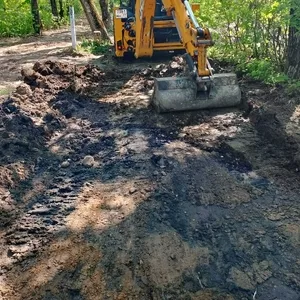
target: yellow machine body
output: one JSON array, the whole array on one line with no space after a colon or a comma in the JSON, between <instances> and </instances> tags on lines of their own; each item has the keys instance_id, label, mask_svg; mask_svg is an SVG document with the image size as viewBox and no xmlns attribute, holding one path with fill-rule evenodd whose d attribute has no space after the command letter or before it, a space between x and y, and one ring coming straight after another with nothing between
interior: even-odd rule
<instances>
[{"instance_id":1,"label":"yellow machine body","mask_svg":"<svg viewBox=\"0 0 300 300\"><path fill-rule=\"evenodd\" d=\"M139 19L135 20L134 17L128 16L128 5L119 6L114 8L113 20L114 30L115 52L116 57L124 57L131 54L137 58L144 57L151 57L154 52L163 51L175 52L178 51L185 51L185 48L180 40L179 35L177 40L168 40L168 38L162 40L156 39L155 33L157 30L159 36L159 30L164 29L169 30L174 28L177 32L175 22L171 15L161 16L155 17L153 10L156 8L152 6L158 2L156 1L147 1L144 9L146 18L153 19L153 23L148 24L148 28L145 28L144 31L148 30L150 32L149 37L145 39L141 36L133 36L133 32L136 32L137 27L142 28L143 24L141 23L144 21ZM198 11L200 8L200 4L192 4L192 8L194 12ZM135 9L139 8L142 4L142 0L137 0L135 4ZM137 42L141 47L137 49L136 46ZM130 27L129 30L125 29ZM173 34L174 36L174 29Z\"/></svg>"},{"instance_id":2,"label":"yellow machine body","mask_svg":"<svg viewBox=\"0 0 300 300\"><path fill-rule=\"evenodd\" d=\"M156 108L160 112L202 109L206 108L234 106L240 103L241 97L241 92L238 86L235 74L222 74L214 75L207 58L207 49L214 44L209 30L200 26L193 12L199 9L199 5L192 5L186 0L123 0L130 3L122 4L114 10L114 28L115 56L120 57L133 57L137 58L150 57L157 51L186 51L185 58L190 71L188 77L154 78L154 88L152 102Z\"/></svg>"}]
</instances>

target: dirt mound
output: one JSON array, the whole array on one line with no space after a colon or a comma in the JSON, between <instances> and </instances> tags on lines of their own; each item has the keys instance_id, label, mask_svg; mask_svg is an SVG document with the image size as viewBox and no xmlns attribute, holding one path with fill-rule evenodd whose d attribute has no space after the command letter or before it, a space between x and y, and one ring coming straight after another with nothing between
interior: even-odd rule
<instances>
[{"instance_id":1,"label":"dirt mound","mask_svg":"<svg viewBox=\"0 0 300 300\"><path fill-rule=\"evenodd\" d=\"M51 75L51 74L62 75L68 75L73 73L74 71L74 66L73 66L69 64L59 62L47 61L43 63L40 62L36 62L33 67L33 69L34 71L39 73L44 76Z\"/></svg>"},{"instance_id":2,"label":"dirt mound","mask_svg":"<svg viewBox=\"0 0 300 300\"><path fill-rule=\"evenodd\" d=\"M167 64L159 64L154 67L154 68L150 66L150 67L143 69L140 73L140 75L148 77L161 77L178 76L182 75L185 69L186 65L185 61L182 57L176 56L178 57L173 57L172 61Z\"/></svg>"},{"instance_id":3,"label":"dirt mound","mask_svg":"<svg viewBox=\"0 0 300 300\"><path fill-rule=\"evenodd\" d=\"M24 83L17 87L16 91L9 97L5 99L3 98L0 105L0 161L1 165L0 180L1 184L0 188L3 189L3 197L0 205L1 225L6 226L8 217L12 212L11 190L19 186L21 182L26 182L32 175L35 169L40 163L48 143L54 133L66 127L66 118L70 117L72 113L72 103L80 103L74 99L72 92L74 89L74 76L78 80L77 84L79 89L82 85L89 85L90 81L97 82L103 82L108 80L114 76L118 78L118 74L111 71L107 74L101 71L99 68L88 66L76 69L74 65L57 62L47 61L43 63L39 62L34 64L33 68L28 68L21 71L24 78ZM17 213L17 208L14 213ZM62 113L58 110L61 109Z\"/></svg>"}]
</instances>

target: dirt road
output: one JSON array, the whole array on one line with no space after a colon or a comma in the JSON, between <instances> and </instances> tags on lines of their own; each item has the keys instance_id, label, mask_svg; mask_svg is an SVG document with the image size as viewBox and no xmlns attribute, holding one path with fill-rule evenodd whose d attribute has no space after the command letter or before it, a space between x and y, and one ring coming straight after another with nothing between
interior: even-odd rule
<instances>
[{"instance_id":1,"label":"dirt road","mask_svg":"<svg viewBox=\"0 0 300 300\"><path fill-rule=\"evenodd\" d=\"M72 55L71 46L71 37L68 28L66 28L59 30L47 31L41 36L30 36L26 38L14 38L0 39L0 62L1 66L0 79L0 96L9 93L22 82L21 69L27 66L32 66L36 61L46 59L58 59L67 62L73 62L79 64L86 64L97 57L93 55L75 56ZM84 23L79 20L76 27L77 37L79 41L85 38L90 38L91 36L89 29Z\"/></svg>"},{"instance_id":2,"label":"dirt road","mask_svg":"<svg viewBox=\"0 0 300 300\"><path fill-rule=\"evenodd\" d=\"M110 56L71 58L63 48L58 58L52 55L49 62L48 52L37 52L27 61L28 54L22 56L22 65L36 61L34 68L28 68L23 72L22 83L10 97L2 97L0 116L0 183L0 249L0 299L215 299L300 300L300 263L299 140L299 99L288 98L282 89L265 86L260 83L240 80L244 101L250 103L241 110L220 110L158 115L148 105L154 76L164 76L183 72L179 57L166 66L158 62L136 62L130 65L115 62ZM1 48L1 64L11 59L6 47ZM19 69L21 63L17 60L6 64L7 68ZM2 73L3 86L13 78ZM90 60L99 66L82 65ZM76 69L72 62L80 64Z\"/></svg>"}]
</instances>

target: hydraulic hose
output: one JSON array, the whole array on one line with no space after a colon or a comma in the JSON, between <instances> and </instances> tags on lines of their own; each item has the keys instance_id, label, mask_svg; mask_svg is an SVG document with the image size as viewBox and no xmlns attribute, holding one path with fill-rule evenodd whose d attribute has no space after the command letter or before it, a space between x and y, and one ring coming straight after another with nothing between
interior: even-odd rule
<instances>
[{"instance_id":1,"label":"hydraulic hose","mask_svg":"<svg viewBox=\"0 0 300 300\"><path fill-rule=\"evenodd\" d=\"M191 20L193 24L197 31L198 35L200 38L204 37L204 31L200 26L194 14L190 4L187 0L184 0L183 2L189 14Z\"/></svg>"}]
</instances>

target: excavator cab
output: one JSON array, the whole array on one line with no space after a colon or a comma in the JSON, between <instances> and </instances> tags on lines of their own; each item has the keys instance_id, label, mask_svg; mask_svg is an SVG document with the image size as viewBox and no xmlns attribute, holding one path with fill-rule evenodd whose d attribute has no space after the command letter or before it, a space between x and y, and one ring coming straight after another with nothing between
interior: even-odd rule
<instances>
[{"instance_id":1,"label":"excavator cab","mask_svg":"<svg viewBox=\"0 0 300 300\"><path fill-rule=\"evenodd\" d=\"M115 49L115 55L118 57L134 57L136 42L135 40L136 36L135 20L136 16L135 12L138 8L135 6L140 4L140 1L132 0L121 0L119 6L114 8L114 16L113 14ZM162 0L155 0L155 7L153 21L153 41L152 48L153 52L150 56L157 52L184 53L185 49L181 42L173 17L167 11L164 7ZM199 5L192 6L195 10L199 9Z\"/></svg>"}]
</instances>

